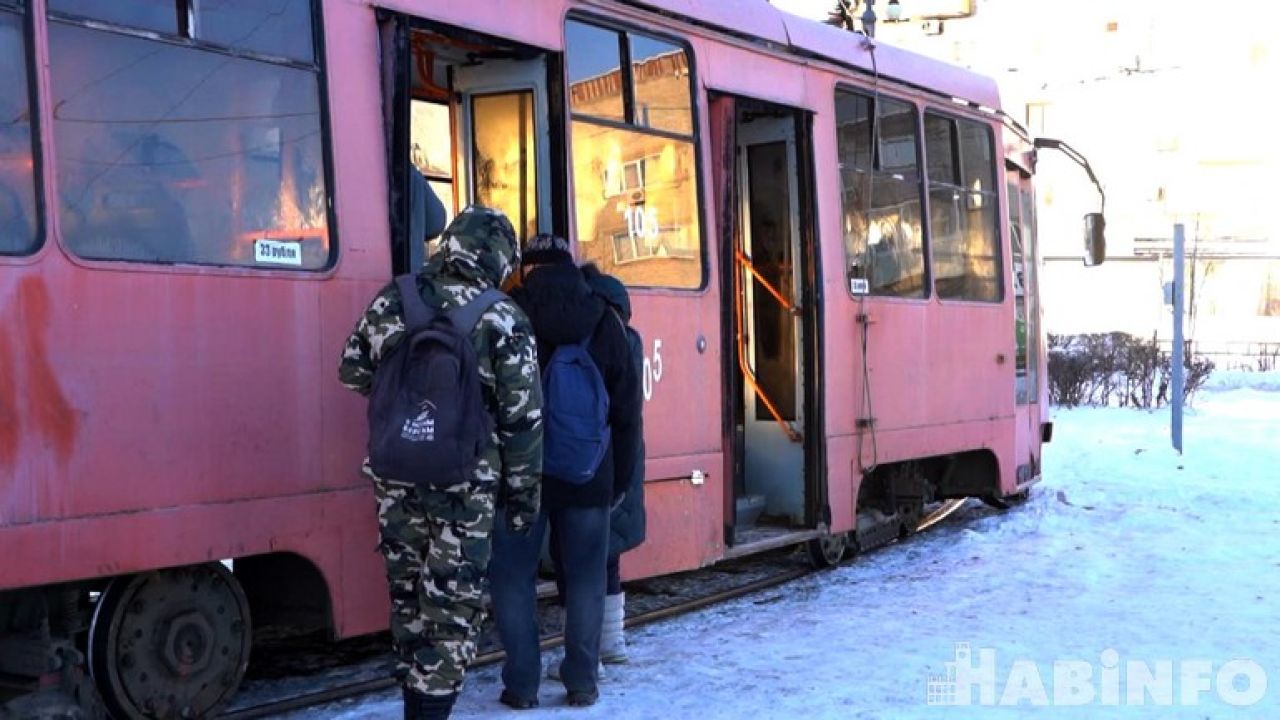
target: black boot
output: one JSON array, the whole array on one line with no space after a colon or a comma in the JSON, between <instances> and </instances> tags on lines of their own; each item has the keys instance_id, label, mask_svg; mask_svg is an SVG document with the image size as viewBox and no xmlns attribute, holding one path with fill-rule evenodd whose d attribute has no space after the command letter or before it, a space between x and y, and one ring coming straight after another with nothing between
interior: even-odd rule
<instances>
[{"instance_id":1,"label":"black boot","mask_svg":"<svg viewBox=\"0 0 1280 720\"><path fill-rule=\"evenodd\" d=\"M422 715L422 710L421 703L425 696L407 688L403 688L404 720L418 720Z\"/></svg>"},{"instance_id":2,"label":"black boot","mask_svg":"<svg viewBox=\"0 0 1280 720\"><path fill-rule=\"evenodd\" d=\"M409 689L405 688L403 692L404 700L404 720L448 720L457 697L457 693L444 696L425 695Z\"/></svg>"}]
</instances>

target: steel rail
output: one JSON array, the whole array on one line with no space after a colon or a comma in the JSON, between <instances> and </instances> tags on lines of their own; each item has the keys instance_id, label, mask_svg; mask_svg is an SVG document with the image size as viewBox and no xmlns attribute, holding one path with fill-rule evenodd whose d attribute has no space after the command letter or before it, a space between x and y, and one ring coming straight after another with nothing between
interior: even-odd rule
<instances>
[{"instance_id":1,"label":"steel rail","mask_svg":"<svg viewBox=\"0 0 1280 720\"><path fill-rule=\"evenodd\" d=\"M220 720L252 720L392 688L398 684L395 678L385 677L372 680L351 683L225 713L219 716ZM814 568L801 568L784 572L739 586L635 615L625 619L625 626L631 628L667 619L788 583L821 571ZM941 522L961 508L965 499L947 501L917 523L916 532L920 532ZM506 655L502 650L494 650L477 656L471 667L480 667L500 663ZM540 643L542 650L551 649L563 645L563 634L547 636Z\"/></svg>"},{"instance_id":2,"label":"steel rail","mask_svg":"<svg viewBox=\"0 0 1280 720\"><path fill-rule=\"evenodd\" d=\"M222 720L249 720L306 708L325 703L391 688L398 684L396 678L387 677L342 685L313 693L304 694L219 715ZM626 627L635 627L676 616L790 582L813 573L814 569L804 568L785 572L740 586L629 617L625 621ZM479 667L499 663L506 657L502 650L494 650L477 656L471 667ZM563 645L563 634L547 636L541 642L542 650L551 649Z\"/></svg>"}]
</instances>

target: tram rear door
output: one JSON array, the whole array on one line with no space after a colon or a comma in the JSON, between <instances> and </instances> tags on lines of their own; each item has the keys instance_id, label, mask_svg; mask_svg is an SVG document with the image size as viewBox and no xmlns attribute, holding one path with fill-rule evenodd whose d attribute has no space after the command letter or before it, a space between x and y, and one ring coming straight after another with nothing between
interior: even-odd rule
<instances>
[{"instance_id":1,"label":"tram rear door","mask_svg":"<svg viewBox=\"0 0 1280 720\"><path fill-rule=\"evenodd\" d=\"M498 208L507 215L522 242L538 232L563 232L563 223L554 222L556 202L563 217L564 197L553 194L549 72L558 72L558 56L509 41L389 13L383 19L386 76L384 82L389 136L393 233L392 266L397 274L422 265L435 247L414 236L419 232L413 223L415 169L443 202L448 218L470 203Z\"/></svg>"},{"instance_id":2,"label":"tram rear door","mask_svg":"<svg viewBox=\"0 0 1280 720\"><path fill-rule=\"evenodd\" d=\"M808 115L794 109L742 98L718 98L719 111L714 113L720 135L733 138L735 152L732 185L733 236L725 249L725 262L730 268L729 316L732 323L732 409L735 421L732 541L735 553L752 550L815 528L824 520L824 474L814 450L822 436L815 393L817 324L816 257L808 177ZM731 113L725 110L725 102L733 103Z\"/></svg>"}]
</instances>

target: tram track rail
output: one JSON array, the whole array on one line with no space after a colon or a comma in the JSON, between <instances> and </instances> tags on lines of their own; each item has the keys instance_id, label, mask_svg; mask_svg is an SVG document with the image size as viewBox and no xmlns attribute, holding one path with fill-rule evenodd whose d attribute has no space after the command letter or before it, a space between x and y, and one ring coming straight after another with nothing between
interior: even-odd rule
<instances>
[{"instance_id":1,"label":"tram track rail","mask_svg":"<svg viewBox=\"0 0 1280 720\"><path fill-rule=\"evenodd\" d=\"M728 588L638 613L626 618L625 626L630 629L689 613L793 582L828 569L808 566L786 570ZM251 720L268 717L377 692L395 687L398 681L391 677L378 678L346 683L313 692L304 693L247 707L232 710L219 715L219 720ZM948 500L916 522L915 533L922 532L941 523L961 509L965 505L965 500ZM500 663L506 654L499 649L479 654L471 667L481 667ZM563 634L557 633L542 638L541 645L542 650L555 649L563 644ZM863 553L856 553L839 564L850 562Z\"/></svg>"},{"instance_id":2,"label":"tram track rail","mask_svg":"<svg viewBox=\"0 0 1280 720\"><path fill-rule=\"evenodd\" d=\"M398 683L394 678L387 677L352 683L226 713L218 717L224 720L250 720L303 709L313 706L392 688ZM642 613L626 618L625 627L633 628L677 616L791 582L814 573L814 568L792 570L750 582L740 586ZM501 649L479 654L471 667L480 667L500 663L506 655ZM540 644L543 650L553 649L562 645L564 639L562 633L544 637Z\"/></svg>"}]
</instances>

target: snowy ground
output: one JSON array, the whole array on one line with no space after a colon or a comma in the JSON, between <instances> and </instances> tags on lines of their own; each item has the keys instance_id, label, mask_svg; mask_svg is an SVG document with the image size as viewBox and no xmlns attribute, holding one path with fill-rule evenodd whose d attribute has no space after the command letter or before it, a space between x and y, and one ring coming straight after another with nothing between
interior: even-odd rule
<instances>
[{"instance_id":1,"label":"snowy ground","mask_svg":"<svg viewBox=\"0 0 1280 720\"><path fill-rule=\"evenodd\" d=\"M963 523L950 523L830 573L631 633L631 665L609 671L598 706L585 710L565 707L558 683L544 684L541 709L524 713L530 717L610 718L806 718L1280 718L1280 496L1280 375L1230 374L1198 395L1186 418L1184 457L1169 448L1168 414L1109 408L1057 411L1055 439L1046 451L1045 480L1028 503L1004 514L973 511ZM511 715L496 699L501 688L495 667L473 673L453 717L484 718ZM400 717L399 696L386 693L292 716L349 720ZM972 650L958 677L957 698L972 700L969 707L939 706L926 699L928 679L945 674L962 642ZM1055 684L1054 661L1062 662L1063 680ZM990 659L991 678L981 679L982 664ZM967 687L964 666L978 668Z\"/></svg>"}]
</instances>

